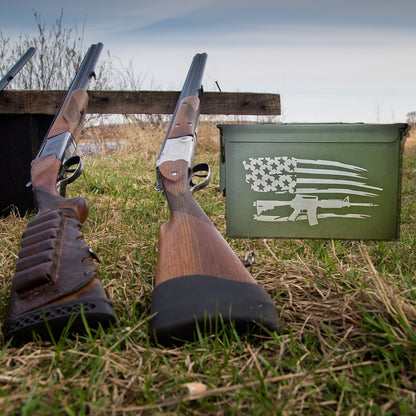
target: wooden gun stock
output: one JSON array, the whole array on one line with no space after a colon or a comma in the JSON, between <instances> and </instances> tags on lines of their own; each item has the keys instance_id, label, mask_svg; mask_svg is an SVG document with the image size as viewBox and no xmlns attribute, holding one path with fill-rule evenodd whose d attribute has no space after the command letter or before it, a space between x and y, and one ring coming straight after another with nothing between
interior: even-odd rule
<instances>
[{"instance_id":1,"label":"wooden gun stock","mask_svg":"<svg viewBox=\"0 0 416 416\"><path fill-rule=\"evenodd\" d=\"M73 209L76 213L80 222L83 223L86 219L88 215L88 206L87 201L83 198L76 198L68 200L60 196L57 191L56 186L61 167L61 161L54 153L46 157L35 159L32 164L31 169L31 181L38 207L39 214L47 209L68 208ZM51 127L48 132L46 139L51 138L63 133L70 132L72 136L78 138L80 134L80 130L87 111L88 103L88 95L86 91L82 89L77 89L70 94L65 101L57 114Z\"/></svg>"},{"instance_id":2,"label":"wooden gun stock","mask_svg":"<svg viewBox=\"0 0 416 416\"><path fill-rule=\"evenodd\" d=\"M175 116L172 121L171 126L167 134L166 139L169 139L186 136L194 136L198 125L200 110L199 112L200 104L200 99L196 96L191 96L186 98L181 101L177 112Z\"/></svg>"},{"instance_id":3,"label":"wooden gun stock","mask_svg":"<svg viewBox=\"0 0 416 416\"><path fill-rule=\"evenodd\" d=\"M51 127L47 134L46 138L50 138L62 133L69 132L75 137L79 137L81 126L87 112L88 104L88 95L86 91L80 88L75 90L68 96L57 114Z\"/></svg>"},{"instance_id":4,"label":"wooden gun stock","mask_svg":"<svg viewBox=\"0 0 416 416\"><path fill-rule=\"evenodd\" d=\"M190 173L187 163L182 160L161 163L159 170L160 177L171 214L169 220L161 228L159 237L156 282L152 297L151 314L155 314L150 323L154 338L163 345L169 345L194 338L198 327L203 332L213 333L223 324L233 323L237 330L241 332L266 329L270 331L278 330L278 320L277 311L269 295L258 285L192 196L189 186Z\"/></svg>"},{"instance_id":5,"label":"wooden gun stock","mask_svg":"<svg viewBox=\"0 0 416 416\"><path fill-rule=\"evenodd\" d=\"M70 209L74 210L80 223L84 223L88 215L89 210L87 201L81 197L66 199L59 195L56 189L56 182L61 166L60 160L54 155L50 155L45 158L38 159L34 162L31 168L31 174L33 190L38 208L38 214L39 214L50 209Z\"/></svg>"},{"instance_id":6,"label":"wooden gun stock","mask_svg":"<svg viewBox=\"0 0 416 416\"><path fill-rule=\"evenodd\" d=\"M162 226L159 234L158 255L156 278L156 286L175 277L195 275L208 275L233 280L239 282L256 283L253 278L209 219L192 195L189 188L189 173L185 161L164 162L159 169L164 190L171 214L169 221Z\"/></svg>"},{"instance_id":7,"label":"wooden gun stock","mask_svg":"<svg viewBox=\"0 0 416 416\"><path fill-rule=\"evenodd\" d=\"M87 246L80 231L81 225L88 217L88 205L85 199L81 197L65 199L57 189L59 185L65 186L82 172L82 164L79 157L72 157L87 109L88 97L85 89L102 46L98 44L90 48L47 134L39 152L31 167L31 182L38 208L37 216L29 222L23 236L4 324L2 329L6 339L10 338L17 344L31 340L34 332L43 338L48 338L51 334L56 337L60 336L69 322L72 322L71 331L81 332L85 330L83 315L91 328L110 325L115 320L110 301L106 296L97 275L93 261L96 257L91 248ZM80 163L71 178L65 177L73 161ZM78 87L77 78L82 88Z\"/></svg>"}]
</instances>

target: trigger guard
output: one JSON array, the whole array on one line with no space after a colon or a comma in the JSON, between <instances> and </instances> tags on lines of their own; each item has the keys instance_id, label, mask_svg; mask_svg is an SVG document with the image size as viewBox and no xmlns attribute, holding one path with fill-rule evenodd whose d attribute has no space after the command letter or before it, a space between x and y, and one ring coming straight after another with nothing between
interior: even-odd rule
<instances>
[{"instance_id":1,"label":"trigger guard","mask_svg":"<svg viewBox=\"0 0 416 416\"><path fill-rule=\"evenodd\" d=\"M62 173L59 180L57 182L56 188L60 195L64 197L66 192L66 186L74 181L82 174L84 167L81 157L77 155L71 157L64 162L61 167ZM77 165L75 169L70 169L68 168L74 165ZM68 172L72 173L69 177L64 176Z\"/></svg>"},{"instance_id":2,"label":"trigger guard","mask_svg":"<svg viewBox=\"0 0 416 416\"><path fill-rule=\"evenodd\" d=\"M204 188L205 187L209 184L211 178L211 174L210 167L208 163L200 163L198 164L193 166L190 181L190 188L192 193ZM205 178L202 182L195 184L192 179L194 176L201 177L205 177ZM198 175L198 172L206 172L206 174L204 175Z\"/></svg>"}]
</instances>

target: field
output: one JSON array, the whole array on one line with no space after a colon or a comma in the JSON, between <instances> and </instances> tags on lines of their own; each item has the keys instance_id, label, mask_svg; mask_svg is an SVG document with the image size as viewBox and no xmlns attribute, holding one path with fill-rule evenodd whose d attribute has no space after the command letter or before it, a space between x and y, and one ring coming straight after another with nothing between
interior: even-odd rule
<instances>
[{"instance_id":1,"label":"field","mask_svg":"<svg viewBox=\"0 0 416 416\"><path fill-rule=\"evenodd\" d=\"M72 338L62 338L52 343L36 341L16 349L2 342L0 352L0 408L5 415L103 415L179 414L198 415L266 414L351 415L416 415L416 259L415 255L416 145L414 139L407 141L404 157L401 238L394 242L319 240L237 239L227 240L241 259L249 249L255 252L256 260L249 271L274 299L282 320L281 331L267 336L237 335L232 329L174 348L164 349L151 343L148 336L147 323L156 265L158 230L169 216L163 194L155 192L154 162L165 131L155 123L150 124L133 123L104 129L90 129L83 138L98 144L105 140L124 143L122 147L96 157L84 157L85 171L80 180L68 187L69 196L83 195L90 203L90 214L83 228L84 238L102 260L97 266L104 286L113 302L118 323L105 332L101 330ZM200 127L197 161L208 161L213 171L212 184L194 196L221 233L225 235L225 200L219 191L218 132L215 123L205 122ZM10 216L0 220L0 322L3 321L21 237L28 219Z\"/></svg>"}]
</instances>

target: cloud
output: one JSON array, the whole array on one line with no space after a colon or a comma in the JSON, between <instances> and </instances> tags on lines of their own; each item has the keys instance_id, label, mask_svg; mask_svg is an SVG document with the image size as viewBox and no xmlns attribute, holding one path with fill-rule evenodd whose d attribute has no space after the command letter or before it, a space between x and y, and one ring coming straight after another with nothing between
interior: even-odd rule
<instances>
[{"instance_id":1,"label":"cloud","mask_svg":"<svg viewBox=\"0 0 416 416\"><path fill-rule=\"evenodd\" d=\"M104 29L119 35L127 33L130 31L144 30L155 25L162 25L166 21L174 21L181 18L184 15L198 15L199 11L204 8L217 2L219 0L182 0L173 2L170 0L147 0L138 2L137 0L121 0L116 3L116 8L114 1L104 1L99 3L100 12L98 16L90 16L96 29Z\"/></svg>"},{"instance_id":2,"label":"cloud","mask_svg":"<svg viewBox=\"0 0 416 416\"><path fill-rule=\"evenodd\" d=\"M412 69L416 62L416 27L414 23L416 4L413 0L314 0L290 0L179 0L174 2L167 0L107 0L95 1L75 0L71 2L38 0L35 7L47 25L53 24L63 7L65 24L71 26L76 22L80 27L86 18L85 43L102 41L107 49L125 65L132 61L137 73L149 74L142 88L180 89L192 57L195 53L205 51L209 56L203 84L209 90L215 89L215 81L219 82L224 91L281 92L283 108L292 120L325 117L360 119L364 113L367 121L376 108L395 109L404 118L407 110L411 112L415 94ZM6 36L35 30L32 1L22 0L5 4L6 14L0 14L0 26Z\"/></svg>"}]
</instances>

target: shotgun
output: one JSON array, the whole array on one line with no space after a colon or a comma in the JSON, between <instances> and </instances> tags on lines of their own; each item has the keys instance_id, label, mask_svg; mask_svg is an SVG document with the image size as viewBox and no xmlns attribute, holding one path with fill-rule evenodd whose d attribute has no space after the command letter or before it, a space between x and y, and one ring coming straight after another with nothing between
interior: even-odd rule
<instances>
[{"instance_id":1,"label":"shotgun","mask_svg":"<svg viewBox=\"0 0 416 416\"><path fill-rule=\"evenodd\" d=\"M6 74L0 81L0 91L2 91L16 75L31 58L34 54L36 50L34 47L30 47L25 53L15 64Z\"/></svg>"},{"instance_id":2,"label":"shotgun","mask_svg":"<svg viewBox=\"0 0 416 416\"><path fill-rule=\"evenodd\" d=\"M209 166L204 163L193 166L196 147L200 108L199 93L202 89L201 82L207 56L204 52L194 56L193 60L177 103L156 163L157 189L161 189L167 200L170 212L170 219L160 228L155 286L152 295L150 314L150 331L155 342L164 345L171 345L194 339L198 330L207 333L213 333L223 326L232 324L240 332L251 330L261 330L276 331L279 325L276 307L267 292L257 283L193 197L192 193L208 184L210 177ZM193 183L196 176L204 177L197 183Z\"/></svg>"},{"instance_id":3,"label":"shotgun","mask_svg":"<svg viewBox=\"0 0 416 416\"><path fill-rule=\"evenodd\" d=\"M94 69L103 46L100 42L90 46L36 156L31 165L31 183L38 210L36 217L29 221L22 239L3 329L5 339L13 338L12 342L19 344L33 339L33 332L42 338L59 337L71 324L70 331L82 332L85 328L84 318L90 327L107 326L115 320L111 302L106 297L97 275L93 260L97 258L92 249L87 246L80 231L81 227L88 215L88 205L85 199L81 197L65 199L66 186L82 174L83 166L80 157L75 155L76 145L87 110L88 96L86 89L92 77L95 77Z\"/></svg>"}]
</instances>

